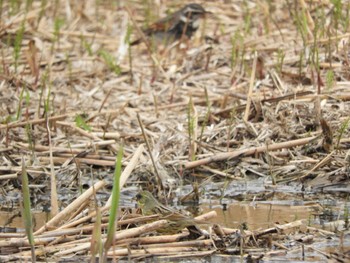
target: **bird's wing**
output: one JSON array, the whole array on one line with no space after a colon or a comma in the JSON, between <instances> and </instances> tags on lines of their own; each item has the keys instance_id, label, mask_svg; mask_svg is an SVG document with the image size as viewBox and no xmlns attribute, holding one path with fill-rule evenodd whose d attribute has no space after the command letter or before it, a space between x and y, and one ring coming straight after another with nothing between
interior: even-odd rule
<instances>
[{"instance_id":1,"label":"bird's wing","mask_svg":"<svg viewBox=\"0 0 350 263\"><path fill-rule=\"evenodd\" d=\"M152 24L146 29L144 31L145 34L150 34L156 32L162 32L169 31L173 29L177 26L177 24L175 20L179 17L179 11L178 11L174 13L157 21Z\"/></svg>"}]
</instances>

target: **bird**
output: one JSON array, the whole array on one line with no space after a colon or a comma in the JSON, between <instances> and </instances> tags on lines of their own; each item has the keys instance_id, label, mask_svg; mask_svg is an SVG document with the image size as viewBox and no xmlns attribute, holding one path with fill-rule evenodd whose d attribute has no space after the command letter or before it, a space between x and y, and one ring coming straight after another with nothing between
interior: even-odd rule
<instances>
[{"instance_id":1,"label":"bird","mask_svg":"<svg viewBox=\"0 0 350 263\"><path fill-rule=\"evenodd\" d=\"M159 20L152 24L147 28L143 30L144 35L151 41L155 44L162 44L167 45L172 43L185 37L187 37L189 40L199 27L201 18L205 17L206 14L211 13L207 11L200 5L195 3L191 3L186 5L179 10L171 14L166 17ZM130 43L131 46L137 45L143 41L143 37L135 40Z\"/></svg>"},{"instance_id":2,"label":"bird","mask_svg":"<svg viewBox=\"0 0 350 263\"><path fill-rule=\"evenodd\" d=\"M185 217L186 216L177 211L167 207L162 204L148 191L141 191L136 195L136 199L140 208L141 208L143 214L146 215L158 214L162 216L167 216L172 215L181 217Z\"/></svg>"},{"instance_id":3,"label":"bird","mask_svg":"<svg viewBox=\"0 0 350 263\"><path fill-rule=\"evenodd\" d=\"M142 191L136 195L136 199L141 210L144 215L151 215L156 214L160 215L162 219L166 219L168 222L168 226L164 229L160 229L159 233L160 232L169 234L173 234L179 232L184 228L188 229L193 238L196 238L204 234L202 232L195 224L202 223L195 220L195 219L183 214L178 211L174 210L163 205L148 191Z\"/></svg>"}]
</instances>

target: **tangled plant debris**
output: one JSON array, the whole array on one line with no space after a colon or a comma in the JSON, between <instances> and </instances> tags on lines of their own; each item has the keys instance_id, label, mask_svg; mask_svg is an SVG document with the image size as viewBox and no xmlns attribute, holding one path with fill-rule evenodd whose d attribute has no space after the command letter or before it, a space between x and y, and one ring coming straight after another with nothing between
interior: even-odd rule
<instances>
[{"instance_id":1,"label":"tangled plant debris","mask_svg":"<svg viewBox=\"0 0 350 263\"><path fill-rule=\"evenodd\" d=\"M120 147L124 146L123 169L120 180L121 190L120 210L113 244L106 255L110 258L144 260L151 257L162 259L217 257L224 255L253 262L263 260L310 260L308 253L320 260L332 259L341 262L349 262L349 237L350 116L350 21L350 4L346 1L209 1L200 3L208 13L191 39L183 37L172 43L152 43L129 46L134 40L143 39L142 29L168 14L180 9L188 3L177 1L47 1L1 1L0 10L1 61L0 82L1 144L0 185L1 220L0 233L0 261L36 260L89 260L97 255L102 262L102 245L105 240L116 156ZM190 229L187 221L172 234L159 230L175 227L169 217L154 209L152 214L145 215L135 207L137 194L142 190L150 191L160 203L178 213L180 207L170 200L181 200L203 210L201 215L187 215L199 230ZM30 247L23 225L13 220L21 211L23 173L28 175L32 212L50 212L50 216L40 224L34 220L34 246ZM254 228L247 217L238 223L234 219L237 203L247 210L247 205L257 210L265 203L271 204L271 210L265 210L267 226ZM273 219L274 213L283 213L276 208L282 200L292 207L301 205L309 217ZM185 20L191 21L189 12Z\"/></svg>"}]
</instances>

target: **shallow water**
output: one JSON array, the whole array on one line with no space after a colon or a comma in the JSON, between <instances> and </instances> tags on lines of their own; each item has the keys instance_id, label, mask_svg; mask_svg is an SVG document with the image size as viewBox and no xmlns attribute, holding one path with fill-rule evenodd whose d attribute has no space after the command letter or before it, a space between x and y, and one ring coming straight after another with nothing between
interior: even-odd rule
<instances>
[{"instance_id":1,"label":"shallow water","mask_svg":"<svg viewBox=\"0 0 350 263\"><path fill-rule=\"evenodd\" d=\"M319 205L303 206L296 206L284 204L272 204L252 202L253 203L237 203L228 205L226 211L218 207L212 209L208 206L202 204L203 212L207 212L212 210L216 211L218 215L215 219L215 223L219 223L224 226L231 228L237 228L244 223L251 230L273 227L275 223L283 224L297 220L304 219L311 221L313 220L314 216L320 209Z\"/></svg>"},{"instance_id":2,"label":"shallow water","mask_svg":"<svg viewBox=\"0 0 350 263\"><path fill-rule=\"evenodd\" d=\"M344 211L350 210L350 204L340 198L322 193L317 193L311 189L304 191L297 184L289 186L273 185L265 180L259 180L248 182L234 182L226 184L220 183L211 183L202 187L201 199L200 204L185 206L177 204L178 198L174 197L174 203L168 204L178 209L194 211L199 214L215 210L218 216L210 221L225 227L237 229L247 229L251 231L256 231L273 227L277 224L284 224L299 220L305 220L306 225L330 231L343 230ZM260 262L327 262L327 258L321 253L330 253L335 251L350 250L350 237L344 237L342 241L338 236L319 238L315 238L311 244L299 244L291 234L291 239L286 238L284 245L294 249L286 250L275 248L271 254L264 257ZM0 231L3 238L7 233L24 233L23 223L18 208L11 211L0 211ZM164 258L154 259L148 262L242 262L241 257L236 255L225 255L219 254L199 259L195 258L185 261L174 258L168 260ZM135 187L123 189L121 201L121 207L135 208L135 202L132 198L137 191ZM33 212L35 230L41 227L49 218L49 213L43 212ZM251 256L257 256L266 253L269 249L260 248L255 250L247 251ZM176 191L176 196L183 196L191 191L191 186L185 186ZM108 199L108 194L104 192L98 195L103 199ZM305 226L301 233L306 234Z\"/></svg>"}]
</instances>

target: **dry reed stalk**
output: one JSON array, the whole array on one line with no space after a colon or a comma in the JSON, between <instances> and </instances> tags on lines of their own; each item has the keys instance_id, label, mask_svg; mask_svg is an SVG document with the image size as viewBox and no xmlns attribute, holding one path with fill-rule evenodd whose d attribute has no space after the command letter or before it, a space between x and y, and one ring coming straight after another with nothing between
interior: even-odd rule
<instances>
[{"instance_id":1,"label":"dry reed stalk","mask_svg":"<svg viewBox=\"0 0 350 263\"><path fill-rule=\"evenodd\" d=\"M0 247L29 247L29 243L27 238L23 236L24 237L16 238L12 238L5 240L0 240ZM48 243L51 242L57 238L55 237L45 237L41 238L39 237L35 237L34 240L35 244L39 246L39 245L43 245Z\"/></svg>"},{"instance_id":2,"label":"dry reed stalk","mask_svg":"<svg viewBox=\"0 0 350 263\"><path fill-rule=\"evenodd\" d=\"M87 164L88 165L107 166L113 167L115 164L116 163L112 161L102 160L93 159L85 158L75 158L73 159L79 163ZM72 161L72 157L68 158L60 157L53 157L52 159L54 164L59 165L61 165ZM50 158L46 157L40 157L40 159L43 163L47 163L50 162Z\"/></svg>"},{"instance_id":3,"label":"dry reed stalk","mask_svg":"<svg viewBox=\"0 0 350 263\"><path fill-rule=\"evenodd\" d=\"M52 147L52 151L55 153L65 153L76 154L81 153L81 149L75 149L78 148L90 148L96 146L104 146L112 144L115 144L115 140L105 140L103 141L89 142L78 144L74 144L70 146L72 148L60 147ZM29 144L25 143L18 142L17 144L16 142L16 146L21 148L28 149L30 147L36 151L40 152L45 151L49 151L50 147L49 146L39 145L30 146Z\"/></svg>"},{"instance_id":4,"label":"dry reed stalk","mask_svg":"<svg viewBox=\"0 0 350 263\"><path fill-rule=\"evenodd\" d=\"M128 256L132 258L139 257L151 256L162 255L172 255L185 252L194 252L199 250L197 248L187 247L167 247L165 248L157 248L137 249L116 249L108 252L108 256L111 257L117 257Z\"/></svg>"},{"instance_id":5,"label":"dry reed stalk","mask_svg":"<svg viewBox=\"0 0 350 263\"><path fill-rule=\"evenodd\" d=\"M285 231L290 229L299 227L305 224L306 221L304 220L299 220L280 225L276 225L275 227L265 229L263 230L255 231L251 234L255 237L260 237L269 234L273 233L277 233L280 231ZM246 237L250 236L251 235L247 235Z\"/></svg>"},{"instance_id":6,"label":"dry reed stalk","mask_svg":"<svg viewBox=\"0 0 350 263\"><path fill-rule=\"evenodd\" d=\"M204 214L198 216L193 219L199 223L202 223L214 218L217 217L217 212L215 211L212 211L208 212Z\"/></svg>"},{"instance_id":7,"label":"dry reed stalk","mask_svg":"<svg viewBox=\"0 0 350 263\"><path fill-rule=\"evenodd\" d=\"M78 127L74 124L66 122L61 121L57 121L56 124L59 125L71 128L72 129L82 135L88 138L98 141L104 141L98 137L90 132L84 130ZM111 149L115 154L118 150L117 147L114 145L107 145L109 149Z\"/></svg>"},{"instance_id":8,"label":"dry reed stalk","mask_svg":"<svg viewBox=\"0 0 350 263\"><path fill-rule=\"evenodd\" d=\"M150 232L154 231L167 225L169 223L165 220L160 220L142 226L129 229L125 230L117 231L115 235L115 240L116 242L120 240L137 236ZM58 256L68 255L72 253L75 253L88 250L90 247L91 243L87 240L86 242L76 245L76 247L62 251L56 254ZM105 235L103 235L103 243L105 239Z\"/></svg>"},{"instance_id":9,"label":"dry reed stalk","mask_svg":"<svg viewBox=\"0 0 350 263\"><path fill-rule=\"evenodd\" d=\"M120 139L121 135L119 132L92 132L92 134L98 137L105 139L114 139L109 141L111 141Z\"/></svg>"},{"instance_id":10,"label":"dry reed stalk","mask_svg":"<svg viewBox=\"0 0 350 263\"><path fill-rule=\"evenodd\" d=\"M226 173L228 172L223 172L217 169L213 169L207 166L204 165L200 167L202 168L206 171L208 171L213 174L221 177L231 179L238 180L242 180L242 178L235 176L233 176Z\"/></svg>"},{"instance_id":11,"label":"dry reed stalk","mask_svg":"<svg viewBox=\"0 0 350 263\"><path fill-rule=\"evenodd\" d=\"M0 239L11 238L22 238L24 237L24 233L0 233Z\"/></svg>"},{"instance_id":12,"label":"dry reed stalk","mask_svg":"<svg viewBox=\"0 0 350 263\"><path fill-rule=\"evenodd\" d=\"M151 221L156 219L160 219L158 215L152 215L150 216L140 216L135 218L124 220L119 220L118 223L119 226L131 224L137 224ZM73 227L84 223L87 221L94 221L95 211L89 214L89 215L67 223L58 228L59 229L63 229L61 230L68 228L68 229ZM101 209L101 213L108 210L110 206L106 206ZM102 221L105 221L103 218Z\"/></svg>"},{"instance_id":13,"label":"dry reed stalk","mask_svg":"<svg viewBox=\"0 0 350 263\"><path fill-rule=\"evenodd\" d=\"M137 227L124 230L117 231L115 235L115 244L119 243L128 238L133 238L142 234L157 230L162 228L169 224L167 220L159 220L154 222L153 222ZM67 255L71 253L75 253L79 251L86 250L90 247L90 242L86 241L85 242L81 241L78 241L78 243L76 247L63 251L60 252L56 255ZM210 211L212 212L207 213L195 218L195 220L202 224L204 220L205 221L208 220L216 216L216 212L214 211Z\"/></svg>"},{"instance_id":14,"label":"dry reed stalk","mask_svg":"<svg viewBox=\"0 0 350 263\"><path fill-rule=\"evenodd\" d=\"M115 243L115 245L121 246L126 245L134 245L151 244L166 243L170 243L175 242L182 238L186 237L189 234L185 233L181 233L179 234L169 235L153 236L139 237L126 239L120 240Z\"/></svg>"},{"instance_id":15,"label":"dry reed stalk","mask_svg":"<svg viewBox=\"0 0 350 263\"><path fill-rule=\"evenodd\" d=\"M45 118L40 118L42 119L37 119L33 120L23 121L0 125L0 130L5 129L10 129L19 127L23 127L29 124L31 125L40 124L45 124L47 121ZM70 115L68 114L63 114L56 116L48 117L48 120L50 122L55 122L55 121L64 119Z\"/></svg>"},{"instance_id":16,"label":"dry reed stalk","mask_svg":"<svg viewBox=\"0 0 350 263\"><path fill-rule=\"evenodd\" d=\"M56 186L57 185L56 180L56 175L54 170L53 151L52 149L51 132L49 125L49 121L47 120L46 124L46 128L48 136L49 150L50 170L50 181L51 195L50 199L51 207L51 212L52 216L56 216L57 215L59 210L58 203L57 189Z\"/></svg>"},{"instance_id":17,"label":"dry reed stalk","mask_svg":"<svg viewBox=\"0 0 350 263\"><path fill-rule=\"evenodd\" d=\"M0 171L3 172L16 172L16 173L20 171L21 168L19 167L0 166ZM33 168L27 170L28 174L43 174L47 175L51 174L48 172L38 170L40 169L35 169L35 167L31 167Z\"/></svg>"},{"instance_id":18,"label":"dry reed stalk","mask_svg":"<svg viewBox=\"0 0 350 263\"><path fill-rule=\"evenodd\" d=\"M93 225L85 225L85 226L73 228L57 229L58 230L47 231L39 235L38 234L38 238L47 237L56 237L72 235L83 234L91 234L91 233L93 229ZM105 228L106 224L102 225L102 228Z\"/></svg>"},{"instance_id":19,"label":"dry reed stalk","mask_svg":"<svg viewBox=\"0 0 350 263\"><path fill-rule=\"evenodd\" d=\"M314 232L319 232L325 235L330 236L335 236L336 234L336 233L329 231L319 228L315 227L307 226L307 229Z\"/></svg>"},{"instance_id":20,"label":"dry reed stalk","mask_svg":"<svg viewBox=\"0 0 350 263\"><path fill-rule=\"evenodd\" d=\"M136 215L136 217L128 219L122 219L118 221L118 226L129 225L131 225L143 223L153 221L159 219L159 215L155 214L155 215L144 216L140 215Z\"/></svg>"},{"instance_id":21,"label":"dry reed stalk","mask_svg":"<svg viewBox=\"0 0 350 263\"><path fill-rule=\"evenodd\" d=\"M163 260L180 259L187 258L191 259L196 258L201 258L209 256L213 254L218 251L215 249L211 249L213 250L204 251L186 252L182 252L178 254L162 256L158 256L159 260Z\"/></svg>"},{"instance_id":22,"label":"dry reed stalk","mask_svg":"<svg viewBox=\"0 0 350 263\"><path fill-rule=\"evenodd\" d=\"M139 145L133 156L124 170L121 176L120 183L121 188L122 188L130 175L132 171L135 167L139 158L144 150L143 145ZM96 214L97 213L93 212L88 215L75 221L69 222L66 224L61 226L59 229L68 228L70 228L83 223L87 221L92 219ZM110 201L107 201L106 205L102 208L101 213L109 209L110 205ZM129 223L137 222L136 218L135 221Z\"/></svg>"},{"instance_id":23,"label":"dry reed stalk","mask_svg":"<svg viewBox=\"0 0 350 263\"><path fill-rule=\"evenodd\" d=\"M248 119L250 111L250 105L251 107L253 89L256 76L256 71L258 56L257 52L254 52L253 66L252 67L251 76L249 84L249 87L247 95L247 101L244 115L243 120L248 121Z\"/></svg>"},{"instance_id":24,"label":"dry reed stalk","mask_svg":"<svg viewBox=\"0 0 350 263\"><path fill-rule=\"evenodd\" d=\"M214 156L195 161L185 163L183 168L189 169L206 164L213 162L216 162L236 158L242 156L246 156L250 155L264 152L267 150L267 146L261 146L259 147L254 147L246 149L231 152L223 153L219 153ZM316 139L318 137L315 137L317 136L300 139L285 142L268 145L268 149L269 151L273 151L285 148L290 148L306 144Z\"/></svg>"},{"instance_id":25,"label":"dry reed stalk","mask_svg":"<svg viewBox=\"0 0 350 263\"><path fill-rule=\"evenodd\" d=\"M304 175L301 176L293 179L290 181L302 180L307 177L315 171L325 165L330 162L332 157L336 152L337 151L333 151L330 153L321 160L313 167L308 171L305 172Z\"/></svg>"},{"instance_id":26,"label":"dry reed stalk","mask_svg":"<svg viewBox=\"0 0 350 263\"><path fill-rule=\"evenodd\" d=\"M153 168L157 177L158 181L158 187L163 190L164 190L165 186L165 182L163 181L156 164L155 159L153 155L149 141L146 135L145 129L140 116L138 112L137 114L137 118L139 125L141 129L145 144L146 144L149 155L152 162Z\"/></svg>"},{"instance_id":27,"label":"dry reed stalk","mask_svg":"<svg viewBox=\"0 0 350 263\"><path fill-rule=\"evenodd\" d=\"M101 188L105 186L106 182L104 181L98 181L98 182L87 190L80 196L60 212L54 217L50 220L42 227L33 234L36 235L43 233L46 230L53 227L56 227L68 216L78 207L82 204L87 202L92 195L94 190L97 191Z\"/></svg>"},{"instance_id":28,"label":"dry reed stalk","mask_svg":"<svg viewBox=\"0 0 350 263\"><path fill-rule=\"evenodd\" d=\"M18 177L17 173L13 174L0 175L0 181L3 180L13 179L17 179L17 175Z\"/></svg>"},{"instance_id":29,"label":"dry reed stalk","mask_svg":"<svg viewBox=\"0 0 350 263\"><path fill-rule=\"evenodd\" d=\"M289 94L284 95L277 97L269 98L261 100L261 103L272 102L276 103L285 100L289 100L294 99L294 102L296 98L306 99L309 100L309 97L305 96L308 94L312 94L314 92L310 91L302 91L304 92L300 92ZM243 112L247 107L246 103L245 105L241 105L237 107L229 107L222 110L217 111L215 114L215 115L222 116L226 116L230 114L230 112L232 112L233 108L237 113L239 112ZM246 96L244 94L245 98L244 100L247 100Z\"/></svg>"},{"instance_id":30,"label":"dry reed stalk","mask_svg":"<svg viewBox=\"0 0 350 263\"><path fill-rule=\"evenodd\" d=\"M234 229L225 227L221 227L221 229L224 233L226 235L230 235L238 232L240 230L238 229Z\"/></svg>"},{"instance_id":31,"label":"dry reed stalk","mask_svg":"<svg viewBox=\"0 0 350 263\"><path fill-rule=\"evenodd\" d=\"M115 237L115 239L116 241L126 239L124 238L129 238L133 237L159 229L166 226L168 224L167 220L158 220L141 226L125 230L117 231Z\"/></svg>"},{"instance_id":32,"label":"dry reed stalk","mask_svg":"<svg viewBox=\"0 0 350 263\"><path fill-rule=\"evenodd\" d=\"M320 44L325 44L330 42L328 41L335 41L343 39L348 39L350 37L350 33L343 33L345 34L341 34L329 36L329 38L321 38L317 40L317 43ZM314 40L310 40L306 43L309 44L313 44L314 42Z\"/></svg>"},{"instance_id":33,"label":"dry reed stalk","mask_svg":"<svg viewBox=\"0 0 350 263\"><path fill-rule=\"evenodd\" d=\"M154 248L162 248L181 247L197 247L201 248L202 247L209 248L212 246L213 242L211 239L207 239L203 240L199 240L183 241L179 242L179 241L163 243L162 242L158 242L154 244L146 244L148 245L143 244L141 247L145 249Z\"/></svg>"}]
</instances>

